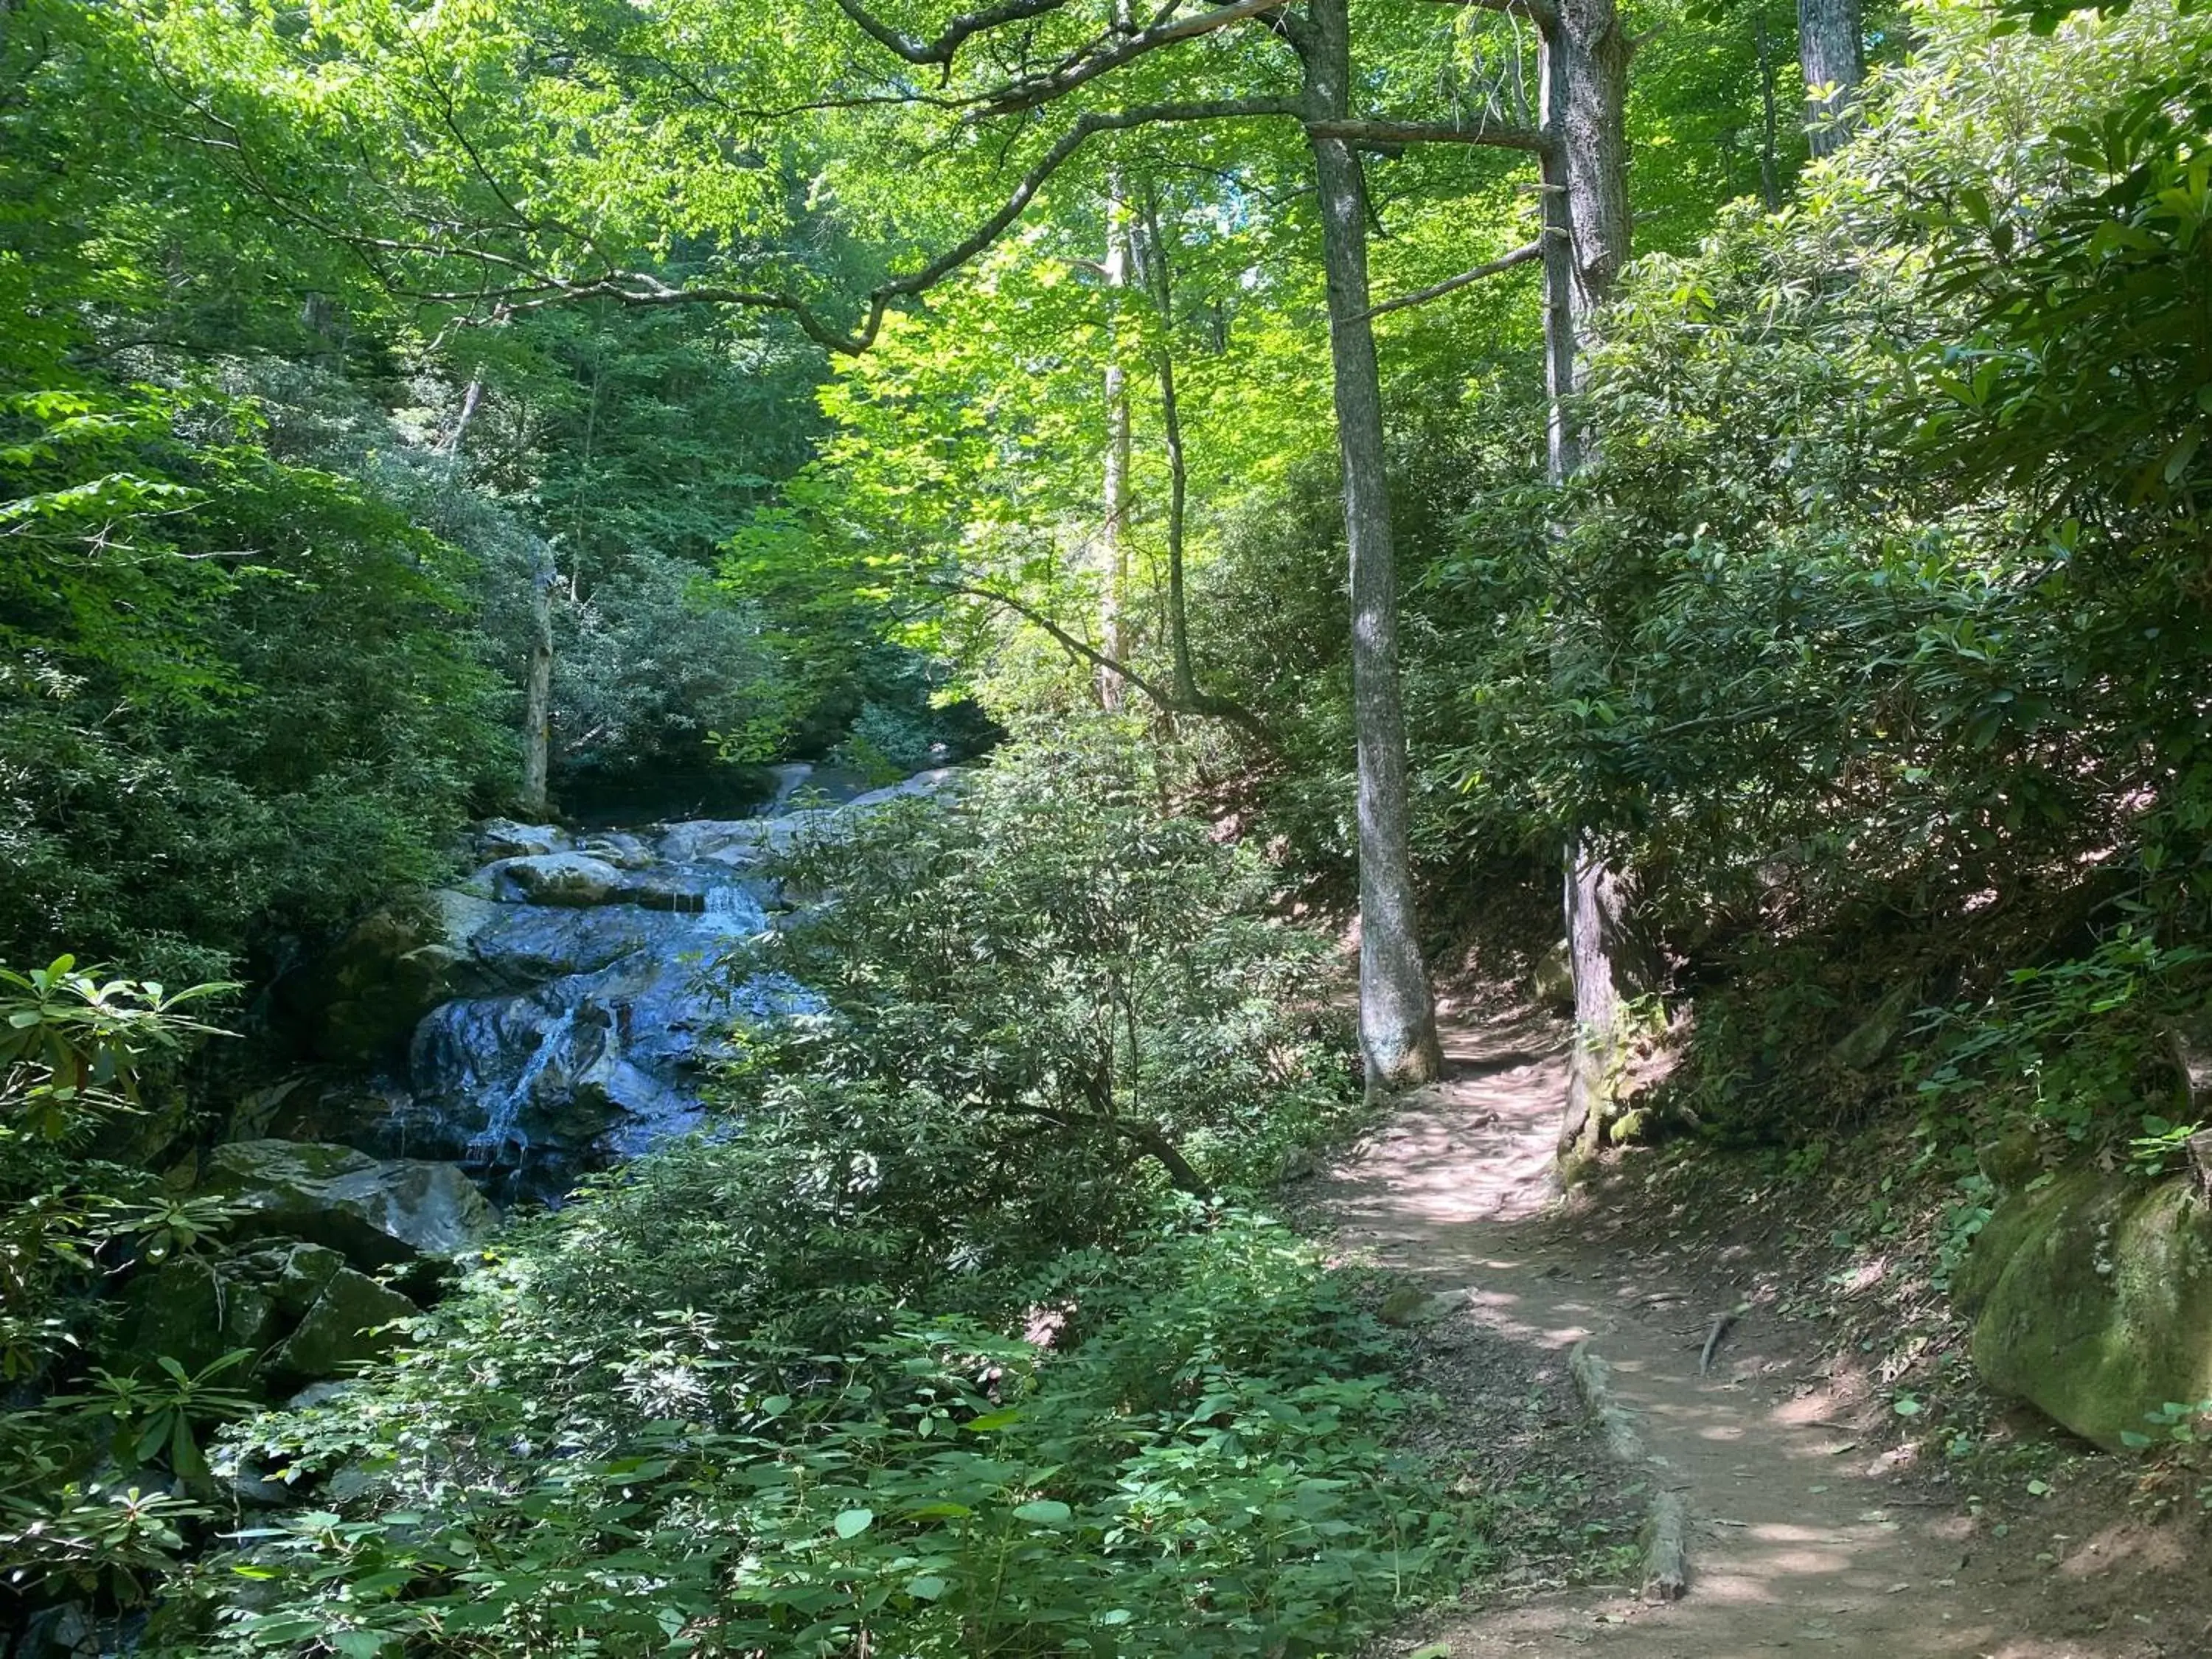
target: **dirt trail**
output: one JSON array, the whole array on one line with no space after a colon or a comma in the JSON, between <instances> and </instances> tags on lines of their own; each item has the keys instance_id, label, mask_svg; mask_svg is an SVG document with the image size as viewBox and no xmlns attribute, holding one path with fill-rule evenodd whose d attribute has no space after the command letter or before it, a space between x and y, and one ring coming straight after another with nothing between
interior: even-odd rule
<instances>
[{"instance_id":1,"label":"dirt trail","mask_svg":"<svg viewBox=\"0 0 2212 1659\"><path fill-rule=\"evenodd\" d=\"M1552 1210L1551 1152L1565 1078L1553 1030L1526 1020L1447 1030L1449 1080L1413 1093L1365 1148L1323 1177L1317 1197L1348 1252L1404 1273L1436 1291L1466 1290L1478 1317L1511 1340L1560 1351L1587 1337L1612 1367L1615 1389L1690 1510L1690 1595L1677 1604L1642 1603L1626 1592L1561 1594L1465 1617L1420 1638L1447 1643L1453 1659L1583 1652L1641 1659L1766 1659L1778 1652L1884 1659L2121 1659L2179 1651L2120 1626L2086 1635L2037 1634L2016 1562L2008 1566L1948 1501L1915 1492L1859 1445L1808 1348L1761 1314L1745 1318L1701 1378L1698 1361L1712 1313L1711 1291L1674 1283L1610 1241L1592 1244Z\"/></svg>"}]
</instances>

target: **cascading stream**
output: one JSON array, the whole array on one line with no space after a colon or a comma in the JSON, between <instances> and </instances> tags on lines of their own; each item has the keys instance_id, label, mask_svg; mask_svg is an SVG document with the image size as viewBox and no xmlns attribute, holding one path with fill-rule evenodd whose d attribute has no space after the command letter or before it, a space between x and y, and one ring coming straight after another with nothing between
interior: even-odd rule
<instances>
[{"instance_id":1,"label":"cascading stream","mask_svg":"<svg viewBox=\"0 0 2212 1659\"><path fill-rule=\"evenodd\" d=\"M763 863L806 833L834 833L843 817L886 799L941 789L952 774L933 771L836 805L782 811L809 781L804 768L783 768L769 815L744 820L696 820L589 836L495 820L478 837L486 863L465 884L437 896L447 925L446 946L462 958L451 982L465 993L434 1007L415 1030L392 1151L462 1162L502 1200L558 1198L580 1173L631 1157L703 1122L703 1086L714 1063L731 1054L735 1028L775 1020L814 1004L804 988L775 975L735 976L726 960L734 946L774 926L783 905Z\"/></svg>"}]
</instances>

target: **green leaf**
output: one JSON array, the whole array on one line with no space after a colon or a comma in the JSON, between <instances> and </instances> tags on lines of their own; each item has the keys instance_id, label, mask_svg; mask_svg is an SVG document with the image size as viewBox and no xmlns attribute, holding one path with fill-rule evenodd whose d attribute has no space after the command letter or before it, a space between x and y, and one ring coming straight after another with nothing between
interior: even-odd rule
<instances>
[{"instance_id":1,"label":"green leaf","mask_svg":"<svg viewBox=\"0 0 2212 1659\"><path fill-rule=\"evenodd\" d=\"M872 1510L864 1508L854 1508L841 1511L835 1519L833 1525L838 1538L848 1540L858 1536L870 1528L875 1517Z\"/></svg>"},{"instance_id":2,"label":"green leaf","mask_svg":"<svg viewBox=\"0 0 2212 1659\"><path fill-rule=\"evenodd\" d=\"M1056 1528L1067 1525L1073 1519L1073 1512L1068 1505L1057 1500L1036 1499L1018 1505L1012 1512L1016 1518L1036 1524Z\"/></svg>"}]
</instances>

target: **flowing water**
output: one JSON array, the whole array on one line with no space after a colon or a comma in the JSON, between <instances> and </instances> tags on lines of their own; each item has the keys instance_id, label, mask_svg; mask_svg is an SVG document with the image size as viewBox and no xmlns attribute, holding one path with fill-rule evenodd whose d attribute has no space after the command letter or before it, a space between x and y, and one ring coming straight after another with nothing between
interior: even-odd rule
<instances>
[{"instance_id":1,"label":"flowing water","mask_svg":"<svg viewBox=\"0 0 2212 1659\"><path fill-rule=\"evenodd\" d=\"M704 1122L703 1090L714 1063L732 1054L735 1031L812 1006L811 994L785 978L745 969L744 944L775 927L784 905L762 861L805 832L833 833L844 817L897 795L933 792L950 775L932 772L838 806L788 810L806 775L787 768L764 815L747 820L697 820L577 836L550 827L493 823L479 839L486 863L465 884L439 896L460 994L422 1018L410 1045L404 1105L387 1128L386 1150L461 1161L502 1200L558 1198L579 1174L622 1160Z\"/></svg>"}]
</instances>

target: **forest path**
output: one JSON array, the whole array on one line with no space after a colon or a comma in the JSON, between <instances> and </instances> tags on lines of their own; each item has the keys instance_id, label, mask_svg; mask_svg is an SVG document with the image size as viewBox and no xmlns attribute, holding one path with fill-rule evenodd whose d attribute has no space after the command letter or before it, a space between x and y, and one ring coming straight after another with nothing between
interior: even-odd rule
<instances>
[{"instance_id":1,"label":"forest path","mask_svg":"<svg viewBox=\"0 0 2212 1659\"><path fill-rule=\"evenodd\" d=\"M1711 1290L1677 1281L1614 1234L1595 1243L1557 1209L1550 1164L1566 1079L1557 1025L1524 1015L1447 1027L1448 1080L1411 1092L1363 1147L1320 1178L1315 1196L1347 1255L1402 1273L1432 1291L1465 1291L1474 1317L1510 1340L1559 1352L1586 1339L1611 1367L1617 1397L1633 1412L1661 1481L1682 1493L1689 1512L1689 1595L1678 1603L1642 1602L1630 1590L1567 1592L1449 1618L1410 1645L1444 1644L1453 1659L1588 1653L1634 1659L1768 1659L1778 1652L1864 1659L2123 1659L2179 1650L2145 1643L2125 1627L2066 1637L2033 1634L2017 1559L2001 1559L1952 1502L1913 1492L1860 1446L1815 1351L1767 1315L1747 1316L1701 1377L1698 1359L1714 1313Z\"/></svg>"}]
</instances>

